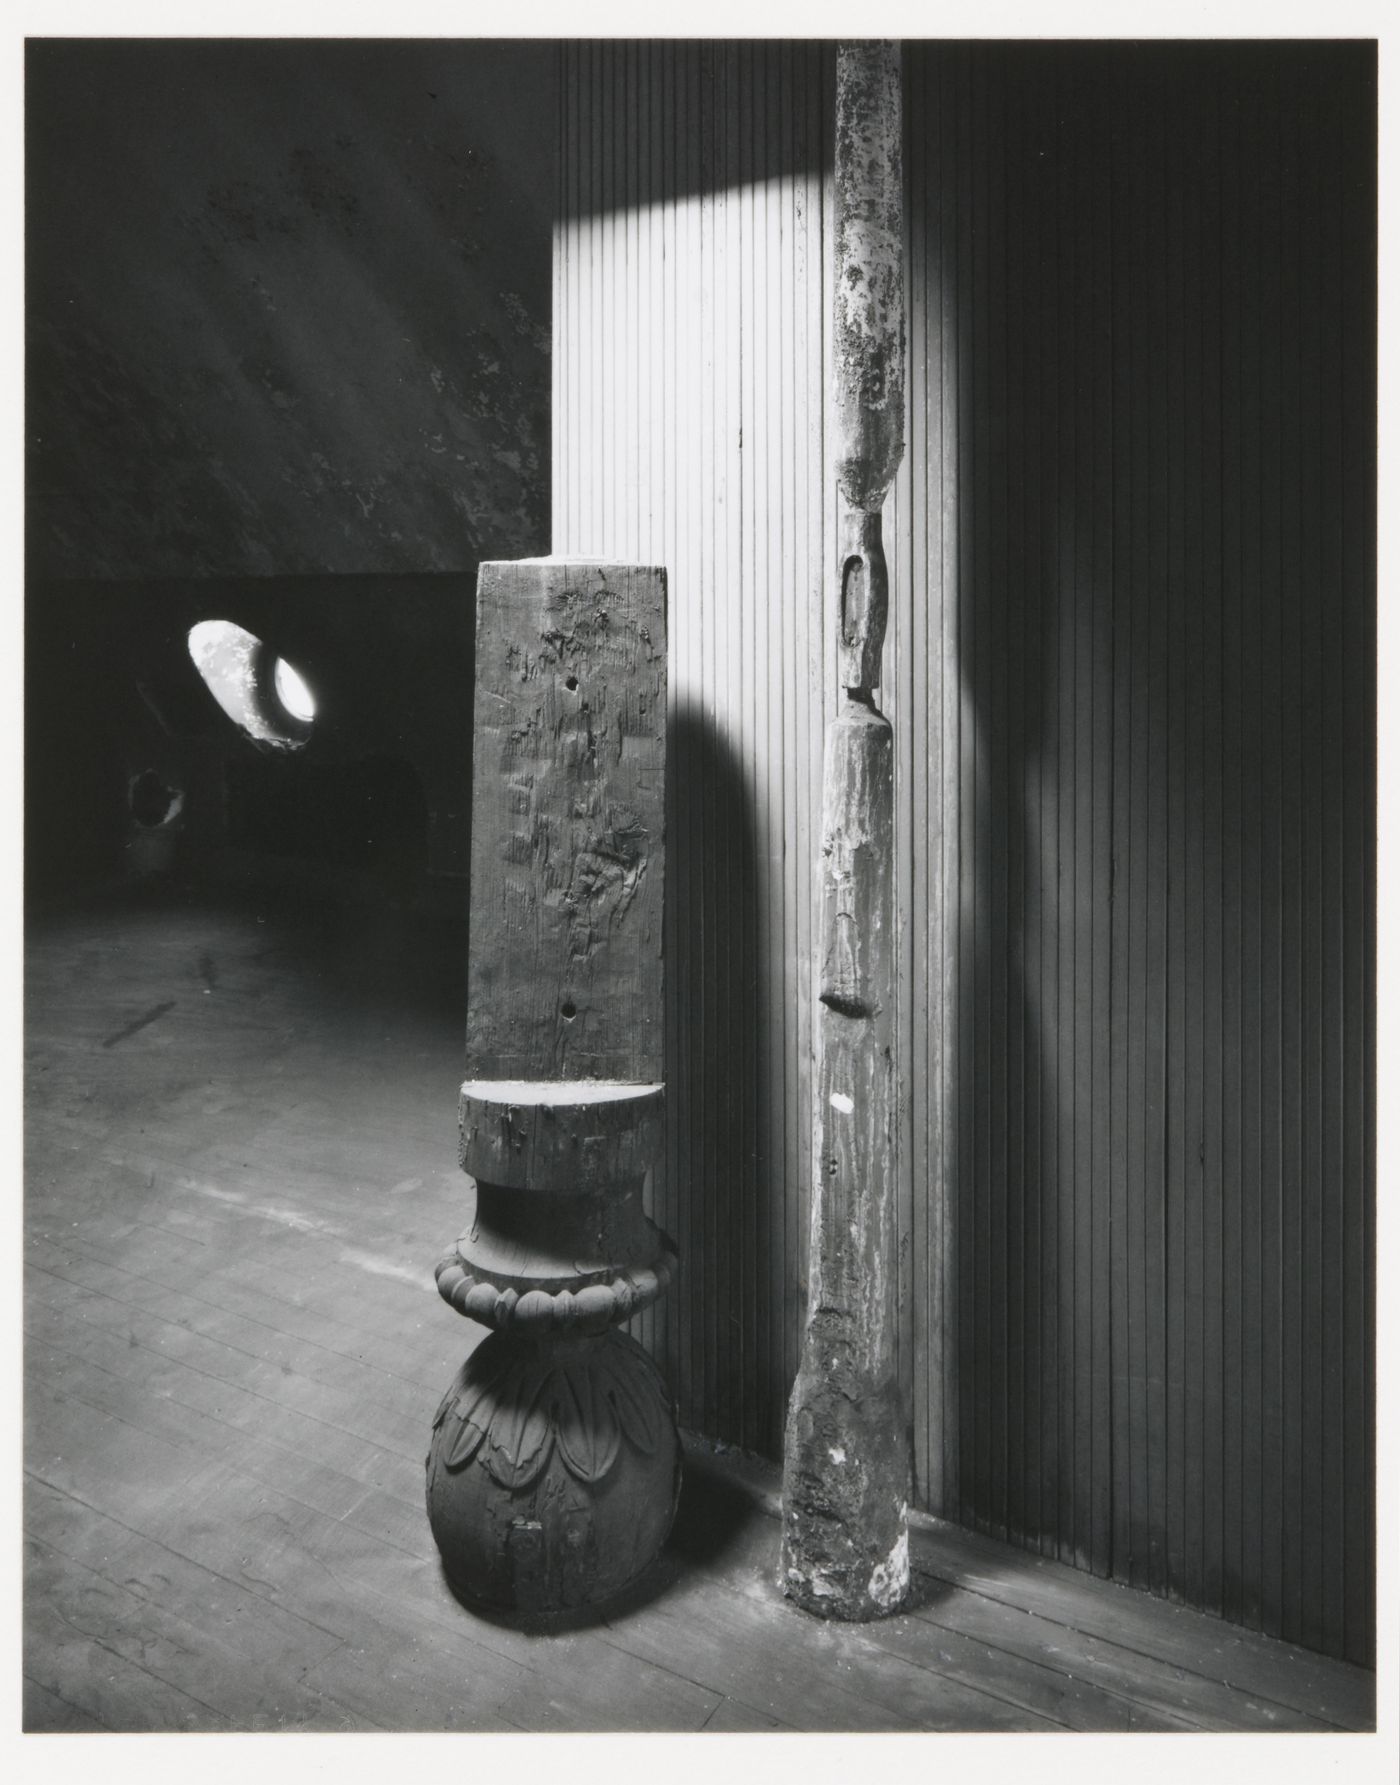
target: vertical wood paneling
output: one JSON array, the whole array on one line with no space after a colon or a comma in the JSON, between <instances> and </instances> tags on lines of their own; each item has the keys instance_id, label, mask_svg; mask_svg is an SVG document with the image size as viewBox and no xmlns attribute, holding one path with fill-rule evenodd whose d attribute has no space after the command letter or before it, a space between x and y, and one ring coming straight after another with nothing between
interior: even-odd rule
<instances>
[{"instance_id":1,"label":"vertical wood paneling","mask_svg":"<svg viewBox=\"0 0 1400 1785\"><path fill-rule=\"evenodd\" d=\"M1370 1655L1372 1545L1369 1465L1371 884L1362 815L1373 812L1371 515L1372 65L1364 47L1025 47L910 46L912 243L939 243L933 267L913 255L913 451L957 390L957 433L914 486L951 498L960 545L925 598L956 613L942 672L961 689L956 800L958 899L927 924L952 923L955 976L944 1160L949 1234L945 1326L960 1342L928 1396L961 1442L957 1468L920 1477L930 1506L1069 1560L1353 1659Z\"/></svg>"},{"instance_id":2,"label":"vertical wood paneling","mask_svg":"<svg viewBox=\"0 0 1400 1785\"><path fill-rule=\"evenodd\" d=\"M1374 785L1374 56L1364 45L907 45L908 455L886 509L893 602L884 691L898 741L903 1340L921 1503L943 1515L1273 1633L1365 1661L1372 1646ZM810 1189L810 954L821 732L837 691L829 631L836 515L825 469L831 46L579 43L564 47L555 333L555 550L659 560L670 570L673 704L668 1164L653 1201L683 1250L682 1280L641 1333L668 1368L688 1424L775 1455L799 1344Z\"/></svg>"},{"instance_id":3,"label":"vertical wood paneling","mask_svg":"<svg viewBox=\"0 0 1400 1785\"><path fill-rule=\"evenodd\" d=\"M826 139L832 52L813 45L575 43L564 48L561 202L556 267L556 551L624 555L668 567L671 604L674 840L668 939L672 999L670 1143L665 1181L653 1187L657 1216L679 1241L687 1270L642 1336L663 1361L680 1396L682 1418L730 1442L776 1454L797 1352L810 1185L807 982L821 737L829 691L821 612L831 516L822 486Z\"/></svg>"}]
</instances>

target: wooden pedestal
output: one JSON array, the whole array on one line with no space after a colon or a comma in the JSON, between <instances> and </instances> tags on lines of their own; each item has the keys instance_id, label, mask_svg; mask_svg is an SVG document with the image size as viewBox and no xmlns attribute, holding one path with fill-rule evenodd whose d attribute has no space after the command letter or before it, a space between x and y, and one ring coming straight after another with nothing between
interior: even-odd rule
<instances>
[{"instance_id":1,"label":"wooden pedestal","mask_svg":"<svg viewBox=\"0 0 1400 1785\"><path fill-rule=\"evenodd\" d=\"M617 1326L663 1293L677 1265L675 1250L642 1209L647 1177L663 1153L662 936L666 627L664 571L547 559L481 566L478 611L467 1078L459 1102L459 1160L475 1192L470 1226L437 1267L438 1290L456 1310L494 1330L464 1366L439 1408L427 1465L428 1516L450 1580L466 1600L506 1611L547 1614L603 1604L643 1572L667 1538L679 1493L680 1453L671 1398L657 1367Z\"/></svg>"}]
</instances>

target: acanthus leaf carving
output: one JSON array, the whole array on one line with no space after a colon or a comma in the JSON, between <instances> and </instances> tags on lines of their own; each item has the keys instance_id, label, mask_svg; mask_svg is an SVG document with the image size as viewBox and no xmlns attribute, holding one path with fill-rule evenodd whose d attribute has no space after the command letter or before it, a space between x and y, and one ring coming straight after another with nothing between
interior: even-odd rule
<instances>
[{"instance_id":1,"label":"acanthus leaf carving","mask_svg":"<svg viewBox=\"0 0 1400 1785\"><path fill-rule=\"evenodd\" d=\"M540 1478L556 1446L563 1465L581 1483L603 1481L616 1464L623 1438L640 1454L653 1456L665 1432L669 1408L654 1367L639 1375L613 1354L609 1339L601 1339L566 1357L541 1353L532 1348L482 1360L479 1352L467 1361L438 1411L435 1428L451 1416L458 1426L442 1451L444 1466L455 1472L481 1454L483 1465L497 1484L513 1492L525 1490Z\"/></svg>"},{"instance_id":2,"label":"acanthus leaf carving","mask_svg":"<svg viewBox=\"0 0 1400 1785\"><path fill-rule=\"evenodd\" d=\"M475 1456L486 1434L484 1426L479 1426L469 1419L463 1419L459 1425L456 1436L444 1459L447 1467L454 1470L462 1467Z\"/></svg>"},{"instance_id":3,"label":"acanthus leaf carving","mask_svg":"<svg viewBox=\"0 0 1400 1785\"><path fill-rule=\"evenodd\" d=\"M483 1396L478 1412L485 1415L487 1438L486 1467L498 1484L514 1492L529 1487L548 1464L552 1435L548 1369L532 1357L503 1372L494 1394Z\"/></svg>"},{"instance_id":4,"label":"acanthus leaf carving","mask_svg":"<svg viewBox=\"0 0 1400 1785\"><path fill-rule=\"evenodd\" d=\"M607 1378L607 1397L614 1407L620 1424L630 1443L643 1454L652 1455L661 1441L665 1427L665 1406L654 1379L646 1378L644 1387L628 1370L616 1367L609 1359Z\"/></svg>"},{"instance_id":5,"label":"acanthus leaf carving","mask_svg":"<svg viewBox=\"0 0 1400 1785\"><path fill-rule=\"evenodd\" d=\"M572 1474L581 1481L600 1481L606 1476L614 1464L621 1441L620 1423L607 1395L595 1393L595 1384L592 1370L564 1368L558 1372L557 1433L561 1457Z\"/></svg>"}]
</instances>

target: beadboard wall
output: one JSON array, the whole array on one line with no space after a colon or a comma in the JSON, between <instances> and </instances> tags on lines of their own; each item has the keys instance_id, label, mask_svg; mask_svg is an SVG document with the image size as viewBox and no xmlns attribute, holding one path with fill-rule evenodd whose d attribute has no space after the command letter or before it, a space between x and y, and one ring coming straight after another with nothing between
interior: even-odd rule
<instances>
[{"instance_id":1,"label":"beadboard wall","mask_svg":"<svg viewBox=\"0 0 1400 1785\"><path fill-rule=\"evenodd\" d=\"M883 698L898 735L903 1372L914 1415L919 1503L974 1528L1354 1661L1373 1657L1374 414L1375 56L1369 45L966 45L906 44L909 335L908 452L885 521L894 601ZM834 706L835 501L824 459L833 45L577 43L561 48L553 380L554 550L662 562L670 574L672 727L668 865L670 1147L654 1210L681 1247L683 1278L641 1330L676 1386L685 1423L774 1456L800 1344L810 1183L810 971L822 725Z\"/></svg>"}]
</instances>

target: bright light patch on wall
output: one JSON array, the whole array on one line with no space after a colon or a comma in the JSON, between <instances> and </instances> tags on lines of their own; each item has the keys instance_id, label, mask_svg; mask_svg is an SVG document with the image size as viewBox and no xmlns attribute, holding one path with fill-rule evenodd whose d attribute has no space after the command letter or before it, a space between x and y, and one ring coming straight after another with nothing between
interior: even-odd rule
<instances>
[{"instance_id":1,"label":"bright light patch on wall","mask_svg":"<svg viewBox=\"0 0 1400 1785\"><path fill-rule=\"evenodd\" d=\"M241 626L223 619L198 622L190 631L188 641L191 658L217 702L230 719L256 742L278 748L297 748L306 742L307 728L315 712L315 702L303 678L284 658L274 658L261 640Z\"/></svg>"},{"instance_id":2,"label":"bright light patch on wall","mask_svg":"<svg viewBox=\"0 0 1400 1785\"><path fill-rule=\"evenodd\" d=\"M315 717L316 703L304 679L284 658L278 657L274 669L274 685L277 696L284 706L295 718L308 723Z\"/></svg>"}]
</instances>

